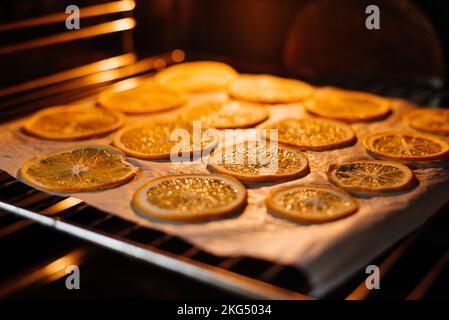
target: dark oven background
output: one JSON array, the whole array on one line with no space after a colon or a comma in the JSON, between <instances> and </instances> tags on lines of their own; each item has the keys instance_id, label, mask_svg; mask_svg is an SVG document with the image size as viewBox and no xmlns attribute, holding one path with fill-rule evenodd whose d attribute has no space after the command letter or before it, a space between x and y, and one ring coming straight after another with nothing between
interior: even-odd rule
<instances>
[{"instance_id":1,"label":"dark oven background","mask_svg":"<svg viewBox=\"0 0 449 320\"><path fill-rule=\"evenodd\" d=\"M137 24L133 31L134 49L140 58L176 48L182 48L199 58L204 57L230 61L243 72L267 72L298 75L318 79L367 78L378 81L415 82L425 85L439 86L448 73L449 32L446 26L449 16L449 3L445 1L405 0L378 0L374 1L354 0L233 0L137 0L134 14ZM121 53L122 48L116 34L93 41L85 40L50 49L46 48L2 55L0 66L5 72L2 87L95 61ZM108 2L104 0L81 0L75 1L45 0L41 1L20 0L0 2L0 24L65 11L67 5L76 4L82 7ZM4 44L10 44L31 39L50 32L65 32L64 24L0 33L0 41ZM370 4L378 4L381 14L381 30L367 30L365 26L365 7ZM82 19L81 28L88 26L106 17Z\"/></svg>"}]
</instances>

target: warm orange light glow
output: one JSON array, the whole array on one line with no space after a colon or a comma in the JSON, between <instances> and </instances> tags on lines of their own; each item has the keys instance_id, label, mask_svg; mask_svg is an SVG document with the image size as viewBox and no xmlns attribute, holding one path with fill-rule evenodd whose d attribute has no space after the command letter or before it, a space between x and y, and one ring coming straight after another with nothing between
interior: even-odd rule
<instances>
[{"instance_id":1,"label":"warm orange light glow","mask_svg":"<svg viewBox=\"0 0 449 320\"><path fill-rule=\"evenodd\" d=\"M57 213L63 210L65 210L78 204L82 202L82 200L73 197L69 197L69 198L62 200L64 201L59 202L54 205L49 207L39 213L46 215L52 215Z\"/></svg>"},{"instance_id":2,"label":"warm orange light glow","mask_svg":"<svg viewBox=\"0 0 449 320\"><path fill-rule=\"evenodd\" d=\"M178 63L184 61L185 57L185 52L183 50L179 49L175 49L171 54L171 58L174 62Z\"/></svg>"}]
</instances>

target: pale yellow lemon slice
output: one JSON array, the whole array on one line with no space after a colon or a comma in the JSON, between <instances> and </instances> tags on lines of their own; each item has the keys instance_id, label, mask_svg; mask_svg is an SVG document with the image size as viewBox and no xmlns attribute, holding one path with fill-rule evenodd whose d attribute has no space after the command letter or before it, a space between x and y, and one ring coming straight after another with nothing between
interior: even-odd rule
<instances>
[{"instance_id":1,"label":"pale yellow lemon slice","mask_svg":"<svg viewBox=\"0 0 449 320\"><path fill-rule=\"evenodd\" d=\"M133 197L133 207L141 214L161 219L188 221L193 221L214 218L234 213L243 207L246 203L247 192L244 186L239 182L233 178L225 175L213 174L179 174L175 175L169 175L156 178L150 181L137 190Z\"/></svg>"},{"instance_id":2,"label":"pale yellow lemon slice","mask_svg":"<svg viewBox=\"0 0 449 320\"><path fill-rule=\"evenodd\" d=\"M194 127L195 123L182 121L177 119L165 119L161 120L155 120L144 124L140 124L126 127L121 130L114 136L113 144L129 156L145 159L167 159L174 157L196 154L213 148L218 142L218 135L208 135L212 129L206 131L203 129L196 131Z\"/></svg>"},{"instance_id":3,"label":"pale yellow lemon slice","mask_svg":"<svg viewBox=\"0 0 449 320\"><path fill-rule=\"evenodd\" d=\"M271 144L267 141L247 141L243 143L233 145L215 152L211 157L209 164L210 168L218 172L230 175L242 181L255 182L259 182L288 179L301 176L308 172L308 163L307 156L297 149L283 145Z\"/></svg>"},{"instance_id":4,"label":"pale yellow lemon slice","mask_svg":"<svg viewBox=\"0 0 449 320\"><path fill-rule=\"evenodd\" d=\"M267 198L267 205L269 209L282 216L296 220L312 222L323 222L335 220L355 213L358 209L358 203L349 194L342 190L333 187L306 185L304 186L293 186L273 191Z\"/></svg>"},{"instance_id":5,"label":"pale yellow lemon slice","mask_svg":"<svg viewBox=\"0 0 449 320\"><path fill-rule=\"evenodd\" d=\"M419 162L437 160L441 160L449 155L449 143L442 139L428 134L424 134L406 131L393 131L389 132L382 132L369 135L364 138L363 143L366 149L375 155L388 159L413 162Z\"/></svg>"},{"instance_id":6,"label":"pale yellow lemon slice","mask_svg":"<svg viewBox=\"0 0 449 320\"><path fill-rule=\"evenodd\" d=\"M316 118L304 118L302 119L288 119L264 126L265 129L277 129L277 138L279 142L298 147L304 150L327 150L346 146L352 143L357 139L353 131L347 124L340 122L331 120Z\"/></svg>"},{"instance_id":7,"label":"pale yellow lemon slice","mask_svg":"<svg viewBox=\"0 0 449 320\"><path fill-rule=\"evenodd\" d=\"M410 187L415 180L413 172L406 166L400 163L391 161L369 160L355 160L336 164L332 164L329 168L328 175L329 180L336 185L349 191L364 193L373 193L392 192L404 190Z\"/></svg>"},{"instance_id":8,"label":"pale yellow lemon slice","mask_svg":"<svg viewBox=\"0 0 449 320\"><path fill-rule=\"evenodd\" d=\"M184 111L183 116L187 119L194 120L198 120L202 122L204 126L220 129L235 128L247 128L258 124L264 121L268 118L269 114L265 108L252 104L242 102L232 101L220 102L207 102L195 105Z\"/></svg>"}]
</instances>

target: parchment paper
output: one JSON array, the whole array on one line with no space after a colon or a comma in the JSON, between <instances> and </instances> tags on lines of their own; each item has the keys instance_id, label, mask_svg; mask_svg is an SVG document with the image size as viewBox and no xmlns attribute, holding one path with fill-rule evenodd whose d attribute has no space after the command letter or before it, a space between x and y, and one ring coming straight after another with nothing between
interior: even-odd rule
<instances>
[{"instance_id":1,"label":"parchment paper","mask_svg":"<svg viewBox=\"0 0 449 320\"><path fill-rule=\"evenodd\" d=\"M443 167L423 168L414 170L420 184L411 191L392 196L378 196L371 198L358 198L360 209L356 214L338 221L320 224L303 224L276 217L267 212L264 202L269 191L280 186L308 184L329 184L325 174L329 163L347 160L369 158L360 141L366 134L382 130L407 129L400 121L401 114L413 107L395 99L393 115L382 121L351 125L357 134L358 142L354 145L343 149L321 152L307 152L312 173L301 179L273 185L253 185L248 192L248 205L242 214L225 219L200 223L175 223L145 219L135 214L130 205L133 192L151 178L170 173L208 172L204 164L186 164L165 162L145 161L129 158L131 162L143 170L133 181L118 188L101 191L71 194L90 205L146 227L157 229L184 239L202 249L219 256L247 256L295 266L306 272L313 288L311 294L319 298L340 283L357 270L366 266L369 261L385 249L420 225L449 200L449 170ZM112 136L76 143L47 141L28 136L20 131L22 119L0 126L0 168L15 176L24 161L38 154L77 144L110 143ZM286 117L301 117L307 115L300 104L270 106L270 122ZM192 101L226 98L222 92L192 96ZM155 116L129 117L128 123L145 121ZM86 100L79 103L80 107L94 105L94 100ZM166 114L168 115L179 113L182 109Z\"/></svg>"}]
</instances>

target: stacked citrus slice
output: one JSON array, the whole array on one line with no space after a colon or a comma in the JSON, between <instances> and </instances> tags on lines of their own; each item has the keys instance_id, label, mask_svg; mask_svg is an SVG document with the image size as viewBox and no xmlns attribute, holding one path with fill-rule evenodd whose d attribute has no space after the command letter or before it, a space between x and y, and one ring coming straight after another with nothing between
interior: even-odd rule
<instances>
[{"instance_id":1,"label":"stacked citrus slice","mask_svg":"<svg viewBox=\"0 0 449 320\"><path fill-rule=\"evenodd\" d=\"M103 92L98 98L98 102L101 106L110 110L119 111L128 114L142 114L158 112L169 110L180 106L186 102L186 98L182 95L172 90L165 89L152 85L142 85L127 90L111 92L107 91Z\"/></svg>"},{"instance_id":2,"label":"stacked citrus slice","mask_svg":"<svg viewBox=\"0 0 449 320\"><path fill-rule=\"evenodd\" d=\"M23 128L27 132L42 138L54 140L72 140L85 139L106 134L116 130L124 124L125 120L124 116L120 113L97 108L91 108L72 106L60 106L45 109L34 114L26 121Z\"/></svg>"},{"instance_id":3,"label":"stacked citrus slice","mask_svg":"<svg viewBox=\"0 0 449 320\"><path fill-rule=\"evenodd\" d=\"M230 83L238 74L233 68L226 64L218 62L204 61L198 62L188 62L172 66L158 73L155 77L156 82L164 87L172 89L195 93L196 92L203 92L227 89Z\"/></svg>"},{"instance_id":4,"label":"stacked citrus slice","mask_svg":"<svg viewBox=\"0 0 449 320\"><path fill-rule=\"evenodd\" d=\"M247 141L243 143L233 145L215 152L210 159L209 165L213 170L233 176L241 181L256 182L269 181L287 179L300 176L306 173L308 169L308 163L307 156L299 150L285 146L279 146L277 144L270 144L266 141Z\"/></svg>"},{"instance_id":5,"label":"stacked citrus slice","mask_svg":"<svg viewBox=\"0 0 449 320\"><path fill-rule=\"evenodd\" d=\"M282 143L298 147L305 150L326 150L346 146L354 142L356 139L354 132L347 124L331 120L315 118L304 118L302 119L288 119L265 126L265 129L277 129L277 139ZM269 131L268 134L273 137Z\"/></svg>"},{"instance_id":6,"label":"stacked citrus slice","mask_svg":"<svg viewBox=\"0 0 449 320\"><path fill-rule=\"evenodd\" d=\"M312 91L312 87L306 83L296 80L288 79L267 75L242 75L231 84L229 91L230 95L240 100L262 103L288 103L300 101L304 99L310 95Z\"/></svg>"},{"instance_id":7,"label":"stacked citrus slice","mask_svg":"<svg viewBox=\"0 0 449 320\"><path fill-rule=\"evenodd\" d=\"M329 167L328 176L329 180L336 185L349 191L357 193L366 194L401 191L409 188L415 180L413 172L406 166L400 163L391 161L367 160L356 160L337 164L333 164Z\"/></svg>"},{"instance_id":8,"label":"stacked citrus slice","mask_svg":"<svg viewBox=\"0 0 449 320\"><path fill-rule=\"evenodd\" d=\"M276 190L269 195L267 199L267 204L269 209L282 216L301 221L322 222L335 220L349 215L355 213L358 209L358 204L351 196L342 190L332 187L307 185L305 186L294 186Z\"/></svg>"},{"instance_id":9,"label":"stacked citrus slice","mask_svg":"<svg viewBox=\"0 0 449 320\"><path fill-rule=\"evenodd\" d=\"M423 162L441 160L445 158L449 155L449 143L442 139L431 135L405 131L391 131L372 134L365 137L363 143L366 149L375 155L384 158L403 161L414 162Z\"/></svg>"},{"instance_id":10,"label":"stacked citrus slice","mask_svg":"<svg viewBox=\"0 0 449 320\"><path fill-rule=\"evenodd\" d=\"M138 169L127 162L124 155L116 149L107 146L89 145L87 146L80 146L40 155L29 160L24 163L21 168L21 176L25 182L42 189L60 192L77 192L91 190L96 190L120 185L132 179L136 173Z\"/></svg>"},{"instance_id":11,"label":"stacked citrus slice","mask_svg":"<svg viewBox=\"0 0 449 320\"><path fill-rule=\"evenodd\" d=\"M181 174L177 175L169 175L156 178L144 185L136 191L133 197L133 206L137 209L139 213L151 216L160 219L164 219L188 221L192 221L223 216L233 213L240 209L245 205L247 195L245 187L239 182L233 178L228 176L215 174Z\"/></svg>"},{"instance_id":12,"label":"stacked citrus slice","mask_svg":"<svg viewBox=\"0 0 449 320\"><path fill-rule=\"evenodd\" d=\"M334 89L322 89L316 91L314 97L306 102L305 106L307 111L313 114L323 117L349 122L377 120L384 117L389 114L391 110L387 99L366 93L346 91Z\"/></svg>"},{"instance_id":13,"label":"stacked citrus slice","mask_svg":"<svg viewBox=\"0 0 449 320\"><path fill-rule=\"evenodd\" d=\"M204 126L220 129L235 128L244 128L251 127L260 123L267 119L269 115L268 111L266 109L253 104L244 103L236 101L227 101L225 102L207 102L195 105L187 109L184 114L185 118L192 120L200 120Z\"/></svg>"},{"instance_id":14,"label":"stacked citrus slice","mask_svg":"<svg viewBox=\"0 0 449 320\"><path fill-rule=\"evenodd\" d=\"M139 158L148 159L168 159L174 157L196 154L214 147L218 142L218 135L207 135L213 131L201 129L196 131L195 123L178 120L168 119L164 119L159 121L154 121L142 124L127 127L119 131L115 136L113 140L114 145L124 152L125 154Z\"/></svg>"},{"instance_id":15,"label":"stacked citrus slice","mask_svg":"<svg viewBox=\"0 0 449 320\"><path fill-rule=\"evenodd\" d=\"M407 124L411 126L412 128L433 133L447 135L449 134L449 110L445 109L418 109L405 115L404 120Z\"/></svg>"}]
</instances>

